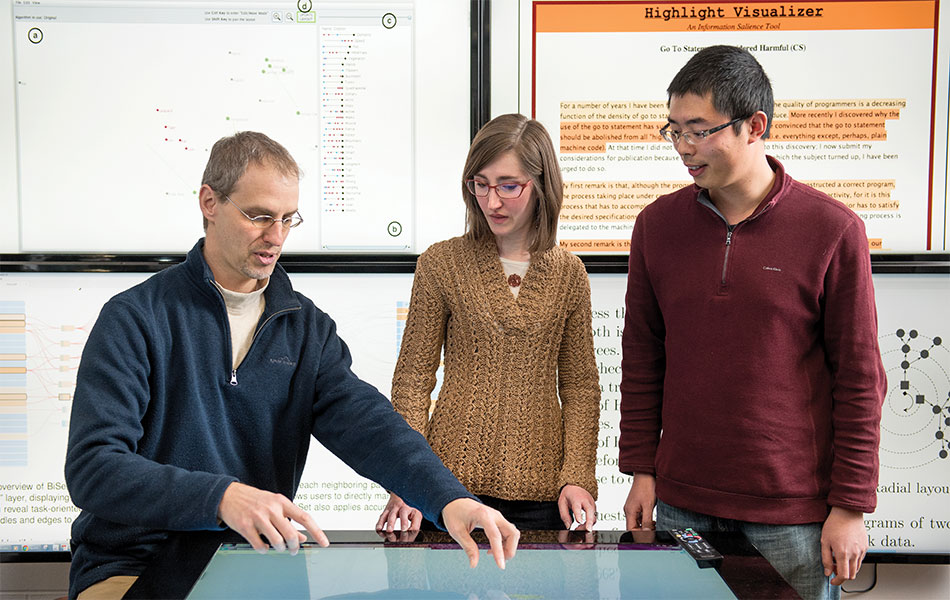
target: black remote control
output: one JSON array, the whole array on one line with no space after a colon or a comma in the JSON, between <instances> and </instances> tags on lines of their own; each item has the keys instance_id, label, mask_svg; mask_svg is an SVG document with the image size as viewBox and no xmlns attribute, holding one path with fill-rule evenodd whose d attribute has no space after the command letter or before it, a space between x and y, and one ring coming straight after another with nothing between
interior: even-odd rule
<instances>
[{"instance_id":1,"label":"black remote control","mask_svg":"<svg viewBox=\"0 0 950 600\"><path fill-rule=\"evenodd\" d=\"M684 529L675 529L670 531L680 545L688 554L694 558L700 568L718 567L721 563L723 558L721 554L717 551L703 538L691 528Z\"/></svg>"}]
</instances>

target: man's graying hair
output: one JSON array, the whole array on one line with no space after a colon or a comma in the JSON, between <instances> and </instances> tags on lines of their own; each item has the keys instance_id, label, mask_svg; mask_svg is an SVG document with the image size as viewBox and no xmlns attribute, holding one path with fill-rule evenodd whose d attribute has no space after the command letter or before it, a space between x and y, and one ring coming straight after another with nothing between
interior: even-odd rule
<instances>
[{"instance_id":1,"label":"man's graying hair","mask_svg":"<svg viewBox=\"0 0 950 600\"><path fill-rule=\"evenodd\" d=\"M207 185L219 195L218 201L224 201L223 195L231 195L239 179L243 176L251 162L275 168L282 176L299 180L301 173L298 165L286 148L261 132L245 131L219 139L213 146L202 179L202 184ZM204 228L207 229L207 221L204 219Z\"/></svg>"}]
</instances>

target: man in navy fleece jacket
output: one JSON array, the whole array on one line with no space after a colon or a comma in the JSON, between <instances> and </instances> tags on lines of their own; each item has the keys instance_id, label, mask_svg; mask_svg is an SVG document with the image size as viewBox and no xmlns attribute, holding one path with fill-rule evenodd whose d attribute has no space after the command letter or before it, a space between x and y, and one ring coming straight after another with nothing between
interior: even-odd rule
<instances>
[{"instance_id":1,"label":"man in navy fleece jacket","mask_svg":"<svg viewBox=\"0 0 950 600\"><path fill-rule=\"evenodd\" d=\"M72 501L83 510L72 526L73 559L70 574L70 598L121 598L172 531L233 528L257 549L296 550L306 538L290 521L300 523L321 546L329 541L310 516L293 503L312 435L355 470L405 498L431 520L442 523L476 563L479 552L469 533L475 526L484 528L499 566L514 555L519 533L501 514L477 502L377 390L353 375L349 353L331 319L295 290L277 260L290 229L302 221L298 211L298 166L286 149L260 133L244 132L219 140L212 149L198 196L207 235L192 248L185 261L110 299L103 308L83 352L72 410L65 473Z\"/></svg>"}]
</instances>

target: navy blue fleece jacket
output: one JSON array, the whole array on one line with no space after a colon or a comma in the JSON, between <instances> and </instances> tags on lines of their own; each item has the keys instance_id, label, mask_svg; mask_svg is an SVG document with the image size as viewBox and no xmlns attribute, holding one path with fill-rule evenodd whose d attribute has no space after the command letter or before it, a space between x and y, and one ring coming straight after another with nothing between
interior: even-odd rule
<instances>
[{"instance_id":1,"label":"navy blue fleece jacket","mask_svg":"<svg viewBox=\"0 0 950 600\"><path fill-rule=\"evenodd\" d=\"M337 335L334 322L303 295L295 292L285 271L278 265L265 292L266 306L246 358L233 373L230 334L225 305L202 254L203 239L189 253L185 262L160 272L143 283L115 296L103 307L83 352L72 409L65 474L72 501L83 510L72 526L73 561L70 576L70 597L106 577L140 574L170 531L220 529L216 511L227 485L236 481L294 498L306 460L311 434L356 471L395 492L436 523L443 507L455 498L472 497L431 451L424 438L409 427L384 396L354 375L347 346Z\"/></svg>"}]
</instances>

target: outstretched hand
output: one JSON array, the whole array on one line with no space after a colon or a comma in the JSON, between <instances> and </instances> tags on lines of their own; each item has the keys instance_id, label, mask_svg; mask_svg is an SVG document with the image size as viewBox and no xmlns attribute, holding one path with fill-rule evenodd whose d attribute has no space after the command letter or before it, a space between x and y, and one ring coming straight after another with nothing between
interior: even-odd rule
<instances>
[{"instance_id":1,"label":"outstretched hand","mask_svg":"<svg viewBox=\"0 0 950 600\"><path fill-rule=\"evenodd\" d=\"M506 520L500 512L470 498L460 498L450 502L443 508L442 518L448 532L460 545L469 557L471 567L475 568L479 559L479 549L470 534L477 527L482 528L489 542L490 548L489 553L493 555L496 563L500 569L505 569L505 561L514 557L520 535L516 527Z\"/></svg>"},{"instance_id":2,"label":"outstretched hand","mask_svg":"<svg viewBox=\"0 0 950 600\"><path fill-rule=\"evenodd\" d=\"M397 523L401 523L401 531L419 531L422 520L422 515L420 511L406 504L398 495L391 493L389 501L380 516L375 527L376 531L398 531Z\"/></svg>"},{"instance_id":3,"label":"outstretched hand","mask_svg":"<svg viewBox=\"0 0 950 600\"><path fill-rule=\"evenodd\" d=\"M302 525L319 545L328 546L329 542L326 536L309 514L297 506L283 495L266 491L234 481L226 489L218 508L218 516L220 520L247 540L254 549L261 553L266 553L269 545L262 540L262 536L278 551L290 550L295 555L301 545L307 538L291 523L291 519Z\"/></svg>"}]
</instances>

